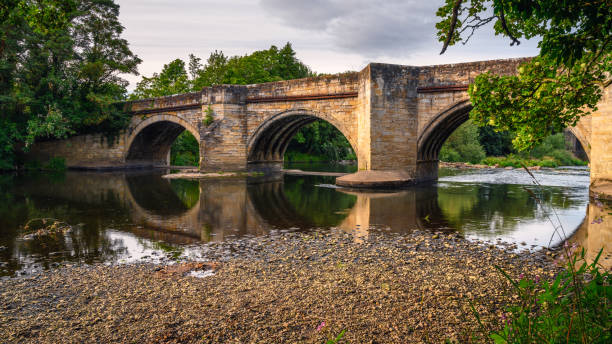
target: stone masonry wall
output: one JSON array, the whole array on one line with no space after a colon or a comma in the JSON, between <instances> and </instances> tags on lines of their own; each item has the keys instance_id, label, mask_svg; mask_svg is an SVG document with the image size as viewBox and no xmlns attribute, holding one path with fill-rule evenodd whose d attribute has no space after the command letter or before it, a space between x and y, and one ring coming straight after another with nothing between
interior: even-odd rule
<instances>
[{"instance_id":1,"label":"stone masonry wall","mask_svg":"<svg viewBox=\"0 0 612 344\"><path fill-rule=\"evenodd\" d=\"M590 141L591 173L591 187L593 192L601 192L606 194L612 199L612 103L612 86L609 85L604 91L603 97L598 106L598 110L591 115L591 121L592 137Z\"/></svg>"},{"instance_id":2,"label":"stone masonry wall","mask_svg":"<svg viewBox=\"0 0 612 344\"><path fill-rule=\"evenodd\" d=\"M419 80L419 87L432 87L445 86L468 85L473 82L476 76L485 72L489 72L500 75L511 75L516 74L519 64L530 60L526 58L508 59L452 64L420 67ZM420 135L427 124L438 114L455 104L461 101L469 98L467 91L447 91L445 92L419 93L418 98L418 111L419 115L418 134Z\"/></svg>"},{"instance_id":3,"label":"stone masonry wall","mask_svg":"<svg viewBox=\"0 0 612 344\"><path fill-rule=\"evenodd\" d=\"M371 165L368 169L379 170L404 170L414 175L416 166L417 146L417 130L418 118L416 96L416 91L419 74L419 67L412 67L383 64L370 64L370 76L371 90L369 114L370 126L370 143Z\"/></svg>"},{"instance_id":4,"label":"stone masonry wall","mask_svg":"<svg viewBox=\"0 0 612 344\"><path fill-rule=\"evenodd\" d=\"M25 159L38 161L44 164L54 157L59 157L64 158L67 166L72 167L79 167L110 166L123 164L124 154L126 147L124 134L120 134L116 140L110 140L102 134L86 135L77 136L64 140L58 140L39 142L35 143L27 154Z\"/></svg>"}]
</instances>

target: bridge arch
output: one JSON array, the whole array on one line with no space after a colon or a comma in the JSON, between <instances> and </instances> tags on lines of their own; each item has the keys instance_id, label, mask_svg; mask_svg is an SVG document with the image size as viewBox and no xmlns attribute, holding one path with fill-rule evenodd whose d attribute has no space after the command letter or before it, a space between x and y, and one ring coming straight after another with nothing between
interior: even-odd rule
<instances>
[{"instance_id":1,"label":"bridge arch","mask_svg":"<svg viewBox=\"0 0 612 344\"><path fill-rule=\"evenodd\" d=\"M169 164L169 155L171 146L178 136L186 129L200 142L200 134L196 127L186 120L174 115L156 114L145 119L138 123L131 131L126 142L126 151L124 157L124 161L128 162L135 161L166 165Z\"/></svg>"},{"instance_id":2,"label":"bridge arch","mask_svg":"<svg viewBox=\"0 0 612 344\"><path fill-rule=\"evenodd\" d=\"M355 138L351 137L341 123L331 116L327 116L308 110L300 109L281 112L272 116L261 123L250 136L247 142L247 160L250 169L258 169L262 168L267 169L281 169L285 152L292 138L297 134L298 130L304 126L319 120L323 120L331 124L342 133L357 154Z\"/></svg>"},{"instance_id":3,"label":"bridge arch","mask_svg":"<svg viewBox=\"0 0 612 344\"><path fill-rule=\"evenodd\" d=\"M473 107L468 99L464 99L452 105L439 113L424 127L423 131L419 134L417 144L418 150L417 159L422 171L420 173L425 177L421 179L433 179L437 178L437 172L433 176L432 171L436 171L439 158L439 153L442 146L448 138L458 127L469 119L469 114ZM567 130L575 136L582 146L590 161L590 144L587 135L588 131L580 121L576 126L567 128Z\"/></svg>"},{"instance_id":4,"label":"bridge arch","mask_svg":"<svg viewBox=\"0 0 612 344\"><path fill-rule=\"evenodd\" d=\"M417 158L419 162L437 162L439 153L442 146L448 138L458 127L469 119L469 113L473 107L468 99L456 103L437 114L424 128L418 137L417 144L418 149Z\"/></svg>"}]
</instances>

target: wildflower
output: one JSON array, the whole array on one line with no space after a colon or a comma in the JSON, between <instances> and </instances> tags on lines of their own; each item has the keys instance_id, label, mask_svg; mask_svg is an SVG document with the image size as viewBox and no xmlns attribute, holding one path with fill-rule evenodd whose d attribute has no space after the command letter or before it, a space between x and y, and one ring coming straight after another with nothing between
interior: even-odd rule
<instances>
[{"instance_id":1,"label":"wildflower","mask_svg":"<svg viewBox=\"0 0 612 344\"><path fill-rule=\"evenodd\" d=\"M321 331L321 329L327 324L324 321L322 322L317 326L316 331L318 331L316 332Z\"/></svg>"}]
</instances>

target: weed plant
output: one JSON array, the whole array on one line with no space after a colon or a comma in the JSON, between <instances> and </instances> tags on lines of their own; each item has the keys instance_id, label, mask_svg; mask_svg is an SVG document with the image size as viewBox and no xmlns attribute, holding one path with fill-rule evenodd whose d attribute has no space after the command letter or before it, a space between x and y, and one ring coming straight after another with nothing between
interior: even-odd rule
<instances>
[{"instance_id":1,"label":"weed plant","mask_svg":"<svg viewBox=\"0 0 612 344\"><path fill-rule=\"evenodd\" d=\"M481 322L478 314L474 311L476 318L487 338L497 344L508 343L583 343L612 343L612 275L599 265L602 249L592 262L586 262L584 249L577 251L576 246L567 245L567 237L559 218L553 211L554 218L548 213L549 220L555 227L555 234L564 240L561 250L564 266L553 280L548 280L521 276L516 280L498 266L496 267L504 277L510 281L514 292L518 295L518 301L509 305L502 317L503 327L497 331L487 332ZM525 189L541 206L545 206L542 201L532 190ZM523 165L541 192L540 184L529 170ZM603 206L597 199L598 205Z\"/></svg>"}]
</instances>

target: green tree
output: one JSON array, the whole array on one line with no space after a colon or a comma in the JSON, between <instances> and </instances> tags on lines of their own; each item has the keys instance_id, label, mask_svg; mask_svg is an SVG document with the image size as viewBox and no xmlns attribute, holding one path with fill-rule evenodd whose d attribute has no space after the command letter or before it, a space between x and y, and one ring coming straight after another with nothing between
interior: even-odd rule
<instances>
[{"instance_id":1,"label":"green tree","mask_svg":"<svg viewBox=\"0 0 612 344\"><path fill-rule=\"evenodd\" d=\"M497 131L492 127L488 125L478 127L478 140L485 151L487 156L502 156L510 154L514 152L512 144L513 135L509 132L505 131Z\"/></svg>"},{"instance_id":2,"label":"green tree","mask_svg":"<svg viewBox=\"0 0 612 344\"><path fill-rule=\"evenodd\" d=\"M185 69L185 62L179 59L175 59L168 64L165 64L160 74L154 73L151 78L144 77L137 85L134 91L130 96L130 99L138 99L158 97L189 92L191 89L191 84L186 70ZM190 62L190 68L192 67Z\"/></svg>"},{"instance_id":3,"label":"green tree","mask_svg":"<svg viewBox=\"0 0 612 344\"><path fill-rule=\"evenodd\" d=\"M7 0L0 3L0 83L1 95L0 110L2 114L0 121L0 167L11 167L14 163L16 147L23 145L28 146L38 139L61 138L74 134L93 131L113 132L127 125L129 118L115 103L125 98L127 82L118 76L123 73L137 74L136 68L141 60L129 50L127 41L121 38L123 28L118 20L119 6L111 0Z\"/></svg>"},{"instance_id":4,"label":"green tree","mask_svg":"<svg viewBox=\"0 0 612 344\"><path fill-rule=\"evenodd\" d=\"M513 45L519 45L521 39L538 39L539 55L522 65L515 76L501 76L485 73L477 76L468 91L474 107L470 117L479 125L489 124L497 130L515 132L513 143L518 150L529 150L550 134L576 124L581 117L594 111L602 95L602 88L610 84L612 40L612 6L609 0L578 0L570 1L536 0L446 0L445 4L436 13L442 20L436 24L439 40L444 42L441 54L450 46L462 41L467 42L476 30L493 22L494 34L508 37Z\"/></svg>"},{"instance_id":5,"label":"green tree","mask_svg":"<svg viewBox=\"0 0 612 344\"><path fill-rule=\"evenodd\" d=\"M293 160L300 159L299 155L314 156L318 156L321 160L336 161L350 159L356 159L355 154L349 142L338 129L328 122L322 120L318 120L310 124L300 128L288 146L286 156L289 161ZM303 154L295 154L296 152Z\"/></svg>"},{"instance_id":6,"label":"green tree","mask_svg":"<svg viewBox=\"0 0 612 344\"><path fill-rule=\"evenodd\" d=\"M480 162L485 156L485 152L478 139L478 127L473 124L471 120L468 120L453 132L443 145L440 152L440 160L451 162L469 162L475 164Z\"/></svg>"},{"instance_id":7,"label":"green tree","mask_svg":"<svg viewBox=\"0 0 612 344\"><path fill-rule=\"evenodd\" d=\"M280 51L276 46L272 46L267 50L257 51L249 55L241 56L234 56L227 61L226 69L223 79L223 83L230 84L251 84L293 79L306 77L314 75L310 69L295 57L295 53L290 43L287 43Z\"/></svg>"},{"instance_id":8,"label":"green tree","mask_svg":"<svg viewBox=\"0 0 612 344\"><path fill-rule=\"evenodd\" d=\"M223 82L227 66L228 58L220 51L214 51L209 57L205 66L196 68L194 69L193 78L193 90L199 90L207 86L212 86L222 84Z\"/></svg>"}]
</instances>

